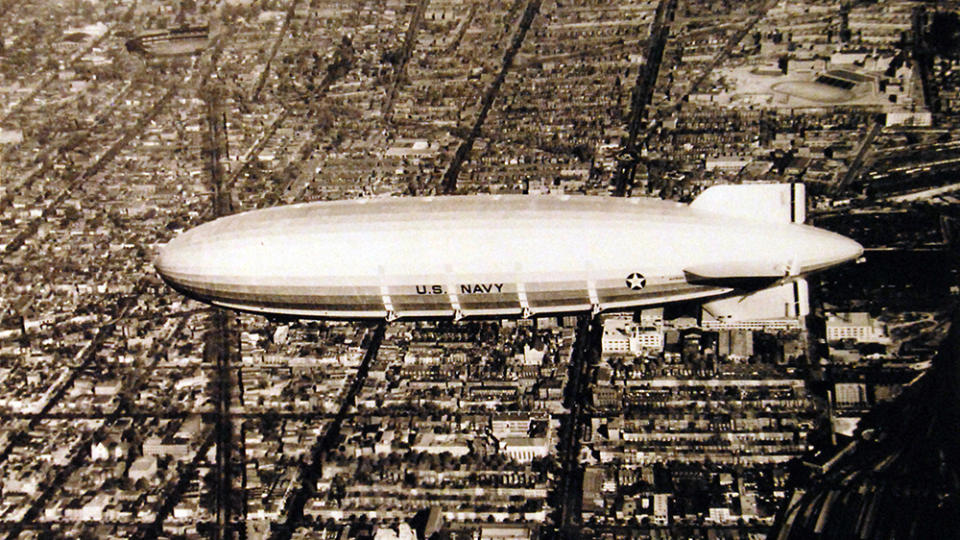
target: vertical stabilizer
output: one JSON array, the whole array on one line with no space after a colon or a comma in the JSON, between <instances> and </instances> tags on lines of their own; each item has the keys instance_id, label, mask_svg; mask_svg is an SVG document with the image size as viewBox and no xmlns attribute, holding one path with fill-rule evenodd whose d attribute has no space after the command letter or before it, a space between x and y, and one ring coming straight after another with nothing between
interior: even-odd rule
<instances>
[{"instance_id":1,"label":"vertical stabilizer","mask_svg":"<svg viewBox=\"0 0 960 540\"><path fill-rule=\"evenodd\" d=\"M784 183L780 184L729 184L713 186L702 192L691 204L691 208L733 217L780 223L804 223L806 216L805 186L801 183Z\"/></svg>"}]
</instances>

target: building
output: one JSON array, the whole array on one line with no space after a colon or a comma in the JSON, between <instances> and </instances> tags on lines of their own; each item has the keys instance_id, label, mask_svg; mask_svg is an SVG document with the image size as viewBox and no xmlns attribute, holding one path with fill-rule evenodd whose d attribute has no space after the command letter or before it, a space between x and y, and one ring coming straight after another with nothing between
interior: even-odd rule
<instances>
[{"instance_id":1,"label":"building","mask_svg":"<svg viewBox=\"0 0 960 540\"><path fill-rule=\"evenodd\" d=\"M501 450L503 454L518 462L524 463L529 462L535 459L547 457L549 454L550 445L548 439L544 437L509 437L501 441Z\"/></svg>"},{"instance_id":2,"label":"building","mask_svg":"<svg viewBox=\"0 0 960 540\"><path fill-rule=\"evenodd\" d=\"M488 523L481 526L480 540L524 540L530 538L532 531L528 526L521 524L497 523Z\"/></svg>"},{"instance_id":3,"label":"building","mask_svg":"<svg viewBox=\"0 0 960 540\"><path fill-rule=\"evenodd\" d=\"M653 506L654 512L654 523L661 526L667 525L669 521L669 500L670 494L664 493L659 493L654 495L654 502Z\"/></svg>"},{"instance_id":4,"label":"building","mask_svg":"<svg viewBox=\"0 0 960 540\"><path fill-rule=\"evenodd\" d=\"M531 422L531 418L529 414L521 413L503 413L491 416L491 430L494 436L498 438L511 437L525 437L529 432Z\"/></svg>"},{"instance_id":5,"label":"building","mask_svg":"<svg viewBox=\"0 0 960 540\"><path fill-rule=\"evenodd\" d=\"M709 171L718 170L730 172L738 172L750 163L750 158L745 158L738 156L721 156L721 157L705 159L705 170Z\"/></svg>"},{"instance_id":6,"label":"building","mask_svg":"<svg viewBox=\"0 0 960 540\"><path fill-rule=\"evenodd\" d=\"M82 507L81 512L83 521L103 521L104 511L110 503L110 497L104 493L98 493Z\"/></svg>"},{"instance_id":7,"label":"building","mask_svg":"<svg viewBox=\"0 0 960 540\"><path fill-rule=\"evenodd\" d=\"M149 480L157 474L158 467L156 458L151 456L142 456L133 462L130 467L128 473L129 478L133 481L136 481L142 478Z\"/></svg>"},{"instance_id":8,"label":"building","mask_svg":"<svg viewBox=\"0 0 960 540\"><path fill-rule=\"evenodd\" d=\"M634 349L637 353L646 351L655 352L659 352L663 350L664 344L664 336L661 328L657 327L639 327L635 329L632 345L635 345Z\"/></svg>"},{"instance_id":9,"label":"building","mask_svg":"<svg viewBox=\"0 0 960 540\"><path fill-rule=\"evenodd\" d=\"M718 355L733 360L748 360L754 353L753 334L752 330L721 330L718 334Z\"/></svg>"},{"instance_id":10,"label":"building","mask_svg":"<svg viewBox=\"0 0 960 540\"><path fill-rule=\"evenodd\" d=\"M885 343L889 342L885 326L879 321L873 318L867 312L850 312L848 313L839 313L829 316L826 322L826 336L828 341L837 341L845 339L852 339L859 342L872 343Z\"/></svg>"},{"instance_id":11,"label":"building","mask_svg":"<svg viewBox=\"0 0 960 540\"><path fill-rule=\"evenodd\" d=\"M522 364L528 366L538 366L542 365L546 350L543 348L539 349L531 347L525 343L522 358Z\"/></svg>"},{"instance_id":12,"label":"building","mask_svg":"<svg viewBox=\"0 0 960 540\"><path fill-rule=\"evenodd\" d=\"M664 344L664 337L662 326L642 325L620 318L609 318L604 321L604 328L601 340L603 354L641 354L645 352L659 352L663 350Z\"/></svg>"},{"instance_id":13,"label":"building","mask_svg":"<svg viewBox=\"0 0 960 540\"><path fill-rule=\"evenodd\" d=\"M709 516L708 520L713 522L722 524L731 521L731 516L730 509L726 507L710 507L709 510Z\"/></svg>"},{"instance_id":14,"label":"building","mask_svg":"<svg viewBox=\"0 0 960 540\"><path fill-rule=\"evenodd\" d=\"M867 389L865 384L861 383L835 383L835 394L834 398L836 406L841 408L852 407L868 406L867 397Z\"/></svg>"},{"instance_id":15,"label":"building","mask_svg":"<svg viewBox=\"0 0 960 540\"><path fill-rule=\"evenodd\" d=\"M150 436L143 443L143 454L146 456L162 456L167 455L172 456L177 459L186 459L189 455L189 441L182 438L169 436L163 438L156 436Z\"/></svg>"},{"instance_id":16,"label":"building","mask_svg":"<svg viewBox=\"0 0 960 540\"><path fill-rule=\"evenodd\" d=\"M618 318L609 318L604 321L603 333L601 340L602 350L603 354L625 354L631 352L631 336L634 325L631 321Z\"/></svg>"},{"instance_id":17,"label":"building","mask_svg":"<svg viewBox=\"0 0 960 540\"><path fill-rule=\"evenodd\" d=\"M582 510L586 517L602 511L604 507L604 498L602 494L602 485L604 477L604 470L600 467L587 467L584 472L582 486Z\"/></svg>"},{"instance_id":18,"label":"building","mask_svg":"<svg viewBox=\"0 0 960 540\"><path fill-rule=\"evenodd\" d=\"M441 454L446 452L455 457L459 457L470 453L470 448L465 438L458 435L453 435L439 434L427 432L417 435L414 445L410 446L412 451L434 454Z\"/></svg>"}]
</instances>

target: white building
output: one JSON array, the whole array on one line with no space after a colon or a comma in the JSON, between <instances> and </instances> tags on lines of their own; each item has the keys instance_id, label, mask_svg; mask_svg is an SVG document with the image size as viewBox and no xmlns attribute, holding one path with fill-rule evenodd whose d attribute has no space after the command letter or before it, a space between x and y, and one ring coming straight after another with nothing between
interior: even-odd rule
<instances>
[{"instance_id":1,"label":"white building","mask_svg":"<svg viewBox=\"0 0 960 540\"><path fill-rule=\"evenodd\" d=\"M633 324L631 321L618 318L609 318L604 321L603 332L601 342L603 354L611 354L626 353L630 352L631 346L630 340Z\"/></svg>"},{"instance_id":2,"label":"white building","mask_svg":"<svg viewBox=\"0 0 960 540\"><path fill-rule=\"evenodd\" d=\"M852 339L859 342L876 343L888 343L889 341L884 325L879 321L870 317L868 313L862 312L851 312L847 313L839 313L829 316L826 322L826 336L828 341L836 341L844 339Z\"/></svg>"},{"instance_id":3,"label":"white building","mask_svg":"<svg viewBox=\"0 0 960 540\"><path fill-rule=\"evenodd\" d=\"M522 359L522 364L528 366L541 366L546 352L546 348L540 349L532 348L527 344L525 344Z\"/></svg>"},{"instance_id":4,"label":"white building","mask_svg":"<svg viewBox=\"0 0 960 540\"><path fill-rule=\"evenodd\" d=\"M507 437L525 437L529 432L531 424L531 418L529 414L521 413L502 413L491 416L491 430L494 436L499 439Z\"/></svg>"},{"instance_id":5,"label":"white building","mask_svg":"<svg viewBox=\"0 0 960 540\"><path fill-rule=\"evenodd\" d=\"M105 508L110 504L110 497L103 493L100 493L95 496L83 506L81 512L83 521L102 521Z\"/></svg>"},{"instance_id":6,"label":"white building","mask_svg":"<svg viewBox=\"0 0 960 540\"><path fill-rule=\"evenodd\" d=\"M639 325L631 321L620 318L609 318L604 321L604 329L602 337L602 350L604 354L640 354L644 352L658 352L663 350L664 340L662 325Z\"/></svg>"},{"instance_id":7,"label":"white building","mask_svg":"<svg viewBox=\"0 0 960 540\"><path fill-rule=\"evenodd\" d=\"M662 330L658 327L637 327L631 345L633 352L651 351L658 352L663 351L664 341L664 335Z\"/></svg>"},{"instance_id":8,"label":"white building","mask_svg":"<svg viewBox=\"0 0 960 540\"><path fill-rule=\"evenodd\" d=\"M729 508L723 507L711 507L709 510L709 516L708 520L717 523L726 523L731 521L731 514Z\"/></svg>"},{"instance_id":9,"label":"white building","mask_svg":"<svg viewBox=\"0 0 960 540\"><path fill-rule=\"evenodd\" d=\"M543 437L509 437L501 440L501 450L503 454L518 462L529 462L537 458L543 458L549 456L549 449L550 445L548 439Z\"/></svg>"},{"instance_id":10,"label":"white building","mask_svg":"<svg viewBox=\"0 0 960 540\"><path fill-rule=\"evenodd\" d=\"M440 454L447 452L456 458L470 453L470 448L465 438L461 435L442 434L430 433L420 433L416 438L415 443L411 447L412 451L434 454Z\"/></svg>"}]
</instances>

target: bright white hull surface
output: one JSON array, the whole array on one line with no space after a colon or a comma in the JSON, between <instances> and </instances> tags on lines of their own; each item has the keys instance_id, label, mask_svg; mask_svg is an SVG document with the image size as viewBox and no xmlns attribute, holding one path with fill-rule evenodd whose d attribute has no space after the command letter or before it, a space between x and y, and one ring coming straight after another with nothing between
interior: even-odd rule
<instances>
[{"instance_id":1,"label":"bright white hull surface","mask_svg":"<svg viewBox=\"0 0 960 540\"><path fill-rule=\"evenodd\" d=\"M861 247L846 238L807 226L738 219L656 199L622 199L596 197L514 196L466 196L462 197L402 198L310 203L249 212L215 220L180 235L163 247L155 265L164 280L186 295L213 304L252 312L319 318L367 318L526 315L626 308L723 294L733 290L725 284L690 279L689 269L730 266L768 269L767 274L799 275L857 257Z\"/></svg>"}]
</instances>

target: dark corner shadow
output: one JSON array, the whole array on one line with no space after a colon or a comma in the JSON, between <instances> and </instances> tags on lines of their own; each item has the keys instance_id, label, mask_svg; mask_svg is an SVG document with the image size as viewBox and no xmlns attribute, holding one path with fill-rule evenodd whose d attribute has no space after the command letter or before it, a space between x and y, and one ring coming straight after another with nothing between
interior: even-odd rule
<instances>
[{"instance_id":1,"label":"dark corner shadow","mask_svg":"<svg viewBox=\"0 0 960 540\"><path fill-rule=\"evenodd\" d=\"M824 538L899 539L960 538L960 323L960 306L954 306L948 336L941 344L930 368L894 400L876 406L860 423L853 439L837 447L834 454L807 481L795 487L787 505L782 508L768 537L773 540Z\"/></svg>"}]
</instances>

